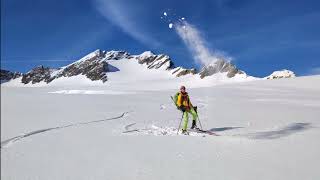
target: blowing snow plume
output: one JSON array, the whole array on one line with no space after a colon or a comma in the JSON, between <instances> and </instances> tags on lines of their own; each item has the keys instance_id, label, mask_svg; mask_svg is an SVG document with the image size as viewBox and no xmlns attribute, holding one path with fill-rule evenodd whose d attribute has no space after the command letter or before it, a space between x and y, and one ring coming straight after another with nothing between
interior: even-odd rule
<instances>
[{"instance_id":1,"label":"blowing snow plume","mask_svg":"<svg viewBox=\"0 0 320 180\"><path fill-rule=\"evenodd\" d=\"M190 24L186 21L182 19L180 19L177 23L173 24L175 25L174 27L177 33L191 52L196 62L201 64L202 65L207 65L213 63L214 63L219 60L230 60L230 58L224 56L220 53L211 51L206 47L204 39L201 37L200 33L194 26Z\"/></svg>"},{"instance_id":2,"label":"blowing snow plume","mask_svg":"<svg viewBox=\"0 0 320 180\"><path fill-rule=\"evenodd\" d=\"M173 23L169 19L170 25L169 23L169 28L173 27L179 36L187 47L191 53L196 63L201 65L204 66L215 63L219 60L230 61L231 59L230 57L226 57L223 53L217 50L212 51L207 48L205 40L202 38L200 33L196 28L196 27L187 22L183 16L182 18L181 18L177 21Z\"/></svg>"}]
</instances>

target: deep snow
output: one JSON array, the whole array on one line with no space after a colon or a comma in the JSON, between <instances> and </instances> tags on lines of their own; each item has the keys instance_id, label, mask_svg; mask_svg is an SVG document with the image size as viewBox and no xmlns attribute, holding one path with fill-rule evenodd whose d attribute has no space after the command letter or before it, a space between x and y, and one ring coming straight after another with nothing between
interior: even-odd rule
<instances>
[{"instance_id":1,"label":"deep snow","mask_svg":"<svg viewBox=\"0 0 320 180\"><path fill-rule=\"evenodd\" d=\"M265 80L209 86L202 84L189 84L192 88L187 88L193 104L198 105L200 119L204 128L215 132L222 136L204 136L200 135L186 136L175 134L181 115L176 109L170 99L182 81L159 79L153 80L138 73L134 75L145 79L139 82L126 80L126 82L114 73L115 81L106 85L86 83L78 84L69 79L49 86L25 87L1 84L1 179L170 179L242 179L247 180L266 179L320 179L318 167L320 156L319 126L320 104L320 76L314 76L275 80ZM123 67L122 76L127 72ZM129 130L142 130L124 133ZM123 63L121 60L113 63ZM16 141L10 141L14 136ZM164 77L156 75L153 77Z\"/></svg>"}]
</instances>

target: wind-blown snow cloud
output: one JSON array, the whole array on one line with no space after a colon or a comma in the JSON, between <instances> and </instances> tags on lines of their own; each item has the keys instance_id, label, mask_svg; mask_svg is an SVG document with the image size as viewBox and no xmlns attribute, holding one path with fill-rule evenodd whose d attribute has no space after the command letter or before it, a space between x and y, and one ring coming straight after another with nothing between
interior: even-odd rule
<instances>
[{"instance_id":1,"label":"wind-blown snow cloud","mask_svg":"<svg viewBox=\"0 0 320 180\"><path fill-rule=\"evenodd\" d=\"M177 33L184 43L188 48L192 54L194 59L195 59L196 63L203 65L207 65L211 63L213 63L221 59L229 61L231 60L231 58L226 56L221 52L217 50L212 51L206 46L206 42L205 41L202 37L200 33L194 26L190 24L183 18L182 17L179 21L174 24L174 27Z\"/></svg>"},{"instance_id":2,"label":"wind-blown snow cloud","mask_svg":"<svg viewBox=\"0 0 320 180\"><path fill-rule=\"evenodd\" d=\"M160 43L141 29L143 28L142 25L138 24L139 20L138 18L144 18L142 17L137 17L136 15L138 11L139 13L139 7L137 7L129 1L125 2L120 0L93 0L94 7L98 10L97 11L109 21L120 28L122 31L143 44L156 47L160 45Z\"/></svg>"}]
</instances>

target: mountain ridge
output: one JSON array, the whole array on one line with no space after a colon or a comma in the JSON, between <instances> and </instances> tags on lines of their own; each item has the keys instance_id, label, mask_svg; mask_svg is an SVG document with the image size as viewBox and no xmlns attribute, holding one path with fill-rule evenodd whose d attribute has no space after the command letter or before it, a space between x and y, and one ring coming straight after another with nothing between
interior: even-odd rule
<instances>
[{"instance_id":1,"label":"mountain ridge","mask_svg":"<svg viewBox=\"0 0 320 180\"><path fill-rule=\"evenodd\" d=\"M101 81L105 83L110 80L108 74L114 72L121 71L121 68L115 66L110 62L119 60L136 61L139 65L144 65L147 69L154 70L158 70L166 72L177 78L183 77L188 75L197 76L201 79L205 79L210 76L220 73L224 73L227 78L232 78L239 74L243 78L249 77L245 72L239 69L229 61L221 59L205 66L199 71L195 68L190 68L188 69L180 66L176 66L170 56L163 54L155 54L150 51L146 51L138 55L132 55L126 51L120 50L103 51L98 49L81 58L78 60L67 65L56 69L40 65L32 69L26 73L15 73L7 72L1 74L1 77L7 81L21 77L21 83L26 84L34 84L44 82L48 84L57 79L64 77L71 77L79 75L83 75L92 81Z\"/></svg>"}]
</instances>

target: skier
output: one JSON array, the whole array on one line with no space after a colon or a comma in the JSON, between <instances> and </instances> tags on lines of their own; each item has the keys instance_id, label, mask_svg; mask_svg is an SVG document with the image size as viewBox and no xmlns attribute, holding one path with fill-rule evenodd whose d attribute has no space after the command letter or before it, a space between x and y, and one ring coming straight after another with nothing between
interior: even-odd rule
<instances>
[{"instance_id":1,"label":"skier","mask_svg":"<svg viewBox=\"0 0 320 180\"><path fill-rule=\"evenodd\" d=\"M191 129L197 129L196 122L198 116L196 111L196 107L193 107L187 92L185 86L181 86L180 88L180 92L177 92L175 96L174 97L175 102L179 110L180 110L183 112L183 116L184 122L182 129L182 133L185 134L187 133L188 119L189 119L188 114L189 113L191 114L193 119Z\"/></svg>"}]
</instances>

